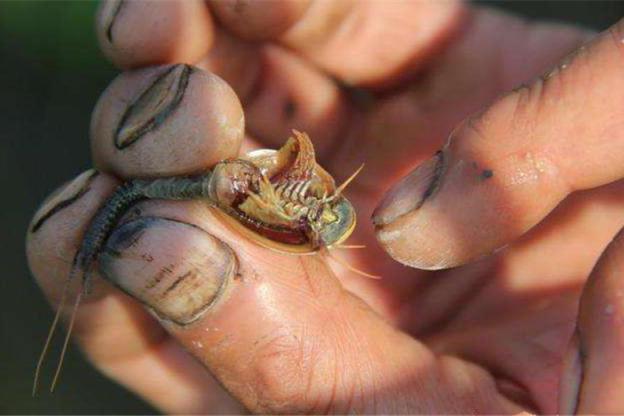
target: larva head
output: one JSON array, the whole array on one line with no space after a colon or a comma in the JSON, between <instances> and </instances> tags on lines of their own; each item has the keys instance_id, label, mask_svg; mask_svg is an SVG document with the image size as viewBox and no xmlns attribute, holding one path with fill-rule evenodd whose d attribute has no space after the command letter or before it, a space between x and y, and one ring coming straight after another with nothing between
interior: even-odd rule
<instances>
[{"instance_id":1,"label":"larva head","mask_svg":"<svg viewBox=\"0 0 624 416\"><path fill-rule=\"evenodd\" d=\"M345 197L339 197L331 203L324 204L319 217L315 222L311 224L317 238L317 245L328 247L339 244L346 240L354 230L356 223L356 216L355 211L351 203Z\"/></svg>"},{"instance_id":2,"label":"larva head","mask_svg":"<svg viewBox=\"0 0 624 416\"><path fill-rule=\"evenodd\" d=\"M314 253L320 249L341 243L351 235L356 223L355 212L349 201L342 196L342 191L355 176L357 172L338 188L333 179L316 161L312 143L307 135L296 131L279 150L262 149L254 151L239 159L220 162L213 170L207 193L213 204L236 221L235 227L261 245L285 252L296 253Z\"/></svg>"}]
</instances>

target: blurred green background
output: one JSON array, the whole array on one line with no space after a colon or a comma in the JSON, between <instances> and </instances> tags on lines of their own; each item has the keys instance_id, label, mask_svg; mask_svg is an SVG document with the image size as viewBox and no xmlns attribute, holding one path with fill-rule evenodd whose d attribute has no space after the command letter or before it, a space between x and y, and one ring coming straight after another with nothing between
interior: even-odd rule
<instances>
[{"instance_id":1,"label":"blurred green background","mask_svg":"<svg viewBox=\"0 0 624 416\"><path fill-rule=\"evenodd\" d=\"M61 384L52 396L45 389L35 398L29 397L34 367L52 317L51 313L28 270L24 253L24 234L29 220L37 206L52 189L90 166L88 128L91 110L100 94L117 72L99 53L92 26L93 18L97 3L88 1L0 1L0 168L0 184L2 207L0 211L0 262L6 269L0 281L1 316L0 341L0 413L7 414L135 414L155 413L154 409L121 388L108 381L85 362L75 347L67 355ZM494 7L510 10L531 17L573 22L599 30L604 29L624 15L624 2L580 1L510 1L506 2L479 2ZM58 345L51 352L50 357L58 356ZM50 381L47 373L44 382Z\"/></svg>"}]
</instances>

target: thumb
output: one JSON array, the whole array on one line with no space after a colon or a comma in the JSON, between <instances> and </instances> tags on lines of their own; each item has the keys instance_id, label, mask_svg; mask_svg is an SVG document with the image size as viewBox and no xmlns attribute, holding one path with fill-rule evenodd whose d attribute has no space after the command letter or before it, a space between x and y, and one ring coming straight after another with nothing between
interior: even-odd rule
<instances>
[{"instance_id":1,"label":"thumb","mask_svg":"<svg viewBox=\"0 0 624 416\"><path fill-rule=\"evenodd\" d=\"M503 97L482 113L466 121L456 129L445 148L410 174L387 195L374 214L378 240L395 259L405 264L424 269L438 269L456 266L487 254L519 237L543 219L571 192L597 187L624 177L624 137L621 126L621 109L624 104L624 79L621 74L622 54L624 50L624 23L620 22L572 55L549 74Z\"/></svg>"},{"instance_id":2,"label":"thumb","mask_svg":"<svg viewBox=\"0 0 624 416\"><path fill-rule=\"evenodd\" d=\"M445 412L486 411L506 412L511 405L497 393L494 383L483 370L456 359L439 359L420 343L387 324L359 299L344 290L321 257L285 255L265 249L233 232L210 211L199 209L197 204L157 202L148 204L143 208L143 216L121 225L110 237L106 254L100 258L102 270L114 283L155 312L164 327L212 373L232 395L253 412L270 413L380 412L387 413L441 411ZM213 280L215 294L208 306L197 308L195 287ZM201 250L205 252L204 260L191 262Z\"/></svg>"},{"instance_id":3,"label":"thumb","mask_svg":"<svg viewBox=\"0 0 624 416\"><path fill-rule=\"evenodd\" d=\"M621 393L624 386L624 359L621 352L624 347L624 286L621 277L621 271L624 266L624 231L620 231L602 255L586 284L581 298L577 329L565 358L560 390L560 404L559 413L566 414L572 413L589 414L620 414L624 412L624 397Z\"/></svg>"}]
</instances>

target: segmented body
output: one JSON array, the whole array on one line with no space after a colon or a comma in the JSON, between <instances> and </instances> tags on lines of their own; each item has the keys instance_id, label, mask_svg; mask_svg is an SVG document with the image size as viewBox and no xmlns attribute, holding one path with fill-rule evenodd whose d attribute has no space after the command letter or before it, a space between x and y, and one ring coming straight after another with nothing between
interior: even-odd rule
<instances>
[{"instance_id":1,"label":"segmented body","mask_svg":"<svg viewBox=\"0 0 624 416\"><path fill-rule=\"evenodd\" d=\"M313 147L307 135L296 132L278 152L265 150L254 152L243 158L220 162L211 170L201 175L164 178L131 180L120 186L93 218L83 238L82 245L74 260L75 268L81 270L86 281L91 267L116 224L130 206L140 201L150 199L179 200L204 200L240 223L255 234L247 234L260 243L282 251L300 253L311 252L346 239L355 225L355 215L351 204L340 195L331 176L316 164Z\"/></svg>"},{"instance_id":2,"label":"segmented body","mask_svg":"<svg viewBox=\"0 0 624 416\"><path fill-rule=\"evenodd\" d=\"M280 206L288 215L292 215L293 217L302 216L306 216L314 218L317 214L323 200L306 193L311 184L309 180L308 181L292 182L285 182L278 185L275 190L280 202Z\"/></svg>"}]
</instances>

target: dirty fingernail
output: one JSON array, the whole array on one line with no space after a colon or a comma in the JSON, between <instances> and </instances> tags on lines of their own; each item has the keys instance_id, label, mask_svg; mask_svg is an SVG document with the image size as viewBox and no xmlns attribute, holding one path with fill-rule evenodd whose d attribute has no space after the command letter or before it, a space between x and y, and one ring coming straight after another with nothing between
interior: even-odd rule
<instances>
[{"instance_id":1,"label":"dirty fingernail","mask_svg":"<svg viewBox=\"0 0 624 416\"><path fill-rule=\"evenodd\" d=\"M34 233L38 231L47 220L63 209L67 207L79 199L89 191L91 183L98 174L96 170L91 169L82 173L72 181L58 189L45 201L35 215L31 223L30 232Z\"/></svg>"},{"instance_id":2,"label":"dirty fingernail","mask_svg":"<svg viewBox=\"0 0 624 416\"><path fill-rule=\"evenodd\" d=\"M107 0L102 3L102 9L100 14L101 24L105 32L107 41L113 44L113 28L116 18L120 11L123 5L124 0Z\"/></svg>"},{"instance_id":3,"label":"dirty fingernail","mask_svg":"<svg viewBox=\"0 0 624 416\"><path fill-rule=\"evenodd\" d=\"M177 108L184 95L189 82L189 78L193 70L191 66L183 64L178 64L167 69L160 75L128 106L119 123L114 137L116 149L122 149L129 146L139 139L146 133L156 128L167 119L170 114Z\"/></svg>"},{"instance_id":4,"label":"dirty fingernail","mask_svg":"<svg viewBox=\"0 0 624 416\"><path fill-rule=\"evenodd\" d=\"M109 238L104 251L100 256L100 269L105 277L124 291L149 307L162 319L168 320L180 325L189 324L201 317L218 300L229 280L235 273L237 265L235 255L227 245L196 226L178 221L154 217L143 217L128 222L117 228Z\"/></svg>"},{"instance_id":5,"label":"dirty fingernail","mask_svg":"<svg viewBox=\"0 0 624 416\"><path fill-rule=\"evenodd\" d=\"M412 211L420 208L427 200L433 196L439 187L444 172L445 162L445 154L440 150L435 156L426 161L405 177L387 193L380 204L375 210L372 217L373 223L377 226L381 226L389 224L398 218Z\"/></svg>"}]
</instances>

